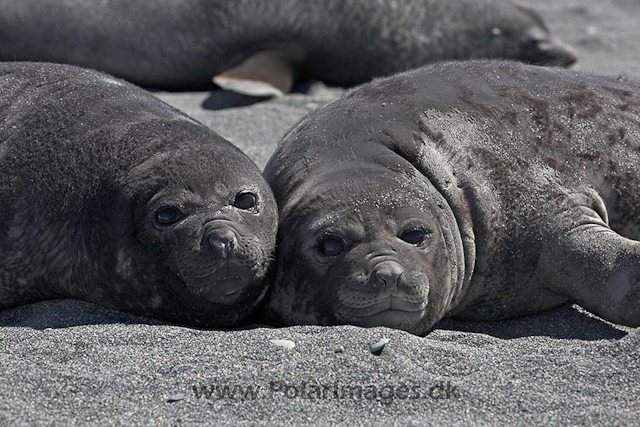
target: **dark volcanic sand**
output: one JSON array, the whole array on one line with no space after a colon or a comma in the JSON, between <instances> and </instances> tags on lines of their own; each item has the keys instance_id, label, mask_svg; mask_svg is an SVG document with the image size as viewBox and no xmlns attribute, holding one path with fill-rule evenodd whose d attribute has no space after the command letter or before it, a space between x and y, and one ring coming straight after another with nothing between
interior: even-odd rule
<instances>
[{"instance_id":1,"label":"dark volcanic sand","mask_svg":"<svg viewBox=\"0 0 640 427\"><path fill-rule=\"evenodd\" d=\"M417 425L506 424L587 424L610 425L636 424L640 418L640 334L637 330L610 325L574 307L567 306L529 317L494 323L467 323L445 320L425 339L385 328L327 327L258 328L238 331L201 330L165 325L79 301L63 300L29 305L0 313L0 350L3 370L0 376L0 424L190 425L195 424L413 424ZM541 12L554 35L577 48L581 57L574 69L614 75L625 75L640 79L640 2L636 0L518 1ZM344 92L315 84L310 91L246 106L243 98L219 92L178 94L158 93L159 97L196 117L239 146L263 167L281 136L306 113ZM384 337L391 340L380 356L371 355L368 347ZM295 346L291 351L271 344L272 339L294 340ZM256 397L243 396L249 386Z\"/></svg>"}]
</instances>

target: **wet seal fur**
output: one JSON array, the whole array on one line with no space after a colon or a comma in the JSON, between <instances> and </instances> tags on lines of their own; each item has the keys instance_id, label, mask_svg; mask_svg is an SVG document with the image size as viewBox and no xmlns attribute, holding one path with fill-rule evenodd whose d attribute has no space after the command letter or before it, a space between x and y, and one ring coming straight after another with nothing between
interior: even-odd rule
<instances>
[{"instance_id":1,"label":"wet seal fur","mask_svg":"<svg viewBox=\"0 0 640 427\"><path fill-rule=\"evenodd\" d=\"M268 269L273 256L277 223L277 210L273 196L255 164L237 148L211 130L139 88L104 74L65 65L33 63L0 63L0 208L0 309L52 298L78 298L134 313L184 324L203 326L232 326L247 317L263 296L268 286Z\"/></svg>"},{"instance_id":2,"label":"wet seal fur","mask_svg":"<svg viewBox=\"0 0 640 427\"><path fill-rule=\"evenodd\" d=\"M387 75L429 63L449 59L482 58L516 59L537 64L569 65L576 59L573 51L552 40L543 22L535 12L498 0L397 0L393 1L351 0L312 2L297 0L155 0L151 2L136 0L63 0L43 3L39 0L0 0L0 59L8 61L41 61L65 63L102 70L142 86L171 90L200 90L213 88L212 78L265 51L273 67L262 61L258 70L244 70L236 75L249 79L274 79L289 87L294 79L317 79L332 84L349 86L369 81L372 77ZM292 73L296 75L283 77L269 74Z\"/></svg>"},{"instance_id":3,"label":"wet seal fur","mask_svg":"<svg viewBox=\"0 0 640 427\"><path fill-rule=\"evenodd\" d=\"M539 312L571 301L611 322L636 327L640 325L640 161L640 83L500 60L441 63L373 82L353 90L307 116L284 139L264 170L280 208L277 278L267 297L268 315L279 324L347 324L394 327L423 335L445 315L468 320L496 320Z\"/></svg>"}]
</instances>

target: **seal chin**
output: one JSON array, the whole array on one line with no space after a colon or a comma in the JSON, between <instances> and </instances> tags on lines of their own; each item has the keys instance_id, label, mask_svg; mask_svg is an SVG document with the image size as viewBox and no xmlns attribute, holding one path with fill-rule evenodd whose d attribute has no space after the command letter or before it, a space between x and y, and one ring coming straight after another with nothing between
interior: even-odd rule
<instances>
[{"instance_id":1,"label":"seal chin","mask_svg":"<svg viewBox=\"0 0 640 427\"><path fill-rule=\"evenodd\" d=\"M199 295L208 301L216 304L231 305L235 303L244 295L246 295L246 291L252 287L254 278L253 276L228 276L221 279L218 279L212 282L211 281L206 284L188 284L186 285L195 290Z\"/></svg>"},{"instance_id":2,"label":"seal chin","mask_svg":"<svg viewBox=\"0 0 640 427\"><path fill-rule=\"evenodd\" d=\"M223 262L216 266L213 266L211 271L199 276L194 275L182 274L183 279L188 287L197 289L210 287L218 283L229 282L229 287L235 280L236 288L241 288L244 282L250 283L254 276L250 268L237 265L231 262Z\"/></svg>"},{"instance_id":3,"label":"seal chin","mask_svg":"<svg viewBox=\"0 0 640 427\"><path fill-rule=\"evenodd\" d=\"M426 310L410 310L392 309L383 310L376 313L364 316L349 316L341 315L344 321L358 326L367 327L378 327L382 326L387 327L406 330L410 325L414 325L420 322L426 315Z\"/></svg>"},{"instance_id":4,"label":"seal chin","mask_svg":"<svg viewBox=\"0 0 640 427\"><path fill-rule=\"evenodd\" d=\"M346 307L336 313L341 318L346 322L353 323L362 326L370 327L375 326L395 326L400 324L411 323L419 320L424 316L427 305L426 301L417 303L393 296L390 296L375 303L365 307L356 308Z\"/></svg>"}]
</instances>

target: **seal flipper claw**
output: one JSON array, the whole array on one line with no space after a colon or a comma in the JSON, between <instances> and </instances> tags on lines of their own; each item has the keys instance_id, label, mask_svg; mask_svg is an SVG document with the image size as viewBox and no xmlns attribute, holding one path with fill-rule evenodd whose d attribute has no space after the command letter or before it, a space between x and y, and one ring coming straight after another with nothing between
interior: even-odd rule
<instances>
[{"instance_id":1,"label":"seal flipper claw","mask_svg":"<svg viewBox=\"0 0 640 427\"><path fill-rule=\"evenodd\" d=\"M223 89L247 95L259 97L278 97L290 92L293 86L295 75L294 67L289 58L284 52L277 50L265 50L257 53L244 60L238 65L221 73L213 78L213 82Z\"/></svg>"}]
</instances>

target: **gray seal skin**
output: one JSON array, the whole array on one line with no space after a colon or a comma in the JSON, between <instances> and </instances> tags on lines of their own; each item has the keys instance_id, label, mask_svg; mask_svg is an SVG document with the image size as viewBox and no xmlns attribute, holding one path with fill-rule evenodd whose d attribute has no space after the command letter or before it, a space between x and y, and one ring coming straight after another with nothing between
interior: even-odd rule
<instances>
[{"instance_id":1,"label":"gray seal skin","mask_svg":"<svg viewBox=\"0 0 640 427\"><path fill-rule=\"evenodd\" d=\"M157 99L144 90L101 73L65 65L26 63L0 63L0 208L0 309L52 298L75 298L177 323L201 326L232 326L248 316L262 298L269 284L268 269L273 256L277 224L277 209L271 192L256 166L242 152L210 129Z\"/></svg>"},{"instance_id":2,"label":"gray seal skin","mask_svg":"<svg viewBox=\"0 0 640 427\"><path fill-rule=\"evenodd\" d=\"M640 325L640 128L640 83L506 61L470 61L438 64L362 85L307 116L287 134L263 172L274 192L280 211L277 276L266 298L266 315L277 324L348 324L392 327L423 335L445 315L467 320L495 320L530 314L571 301L611 322L636 327Z\"/></svg>"},{"instance_id":3,"label":"gray seal skin","mask_svg":"<svg viewBox=\"0 0 640 427\"><path fill-rule=\"evenodd\" d=\"M0 0L0 61L41 61L66 63L102 70L142 86L172 90L201 90L213 87L212 78L260 52L275 51L280 53L277 60L289 63L299 79L316 79L339 85L353 85L369 81L372 77L386 75L445 59L498 58L516 59L538 64L568 65L576 60L573 51L552 40L546 27L535 12L498 0L331 0L319 2L296 0L153 0L59 0L51 3L38 0Z\"/></svg>"}]
</instances>

